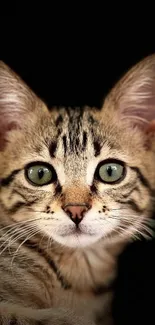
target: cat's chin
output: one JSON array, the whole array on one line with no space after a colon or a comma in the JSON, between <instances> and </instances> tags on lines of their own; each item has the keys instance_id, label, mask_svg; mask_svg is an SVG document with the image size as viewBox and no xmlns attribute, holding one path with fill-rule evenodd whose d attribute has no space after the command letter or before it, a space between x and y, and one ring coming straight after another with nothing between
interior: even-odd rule
<instances>
[{"instance_id":1,"label":"cat's chin","mask_svg":"<svg viewBox=\"0 0 155 325\"><path fill-rule=\"evenodd\" d=\"M52 236L55 241L64 246L70 247L72 248L76 248L89 246L93 244L102 238L97 234L87 234L80 231L76 231L70 234L63 235L60 235L56 234L56 233Z\"/></svg>"}]
</instances>

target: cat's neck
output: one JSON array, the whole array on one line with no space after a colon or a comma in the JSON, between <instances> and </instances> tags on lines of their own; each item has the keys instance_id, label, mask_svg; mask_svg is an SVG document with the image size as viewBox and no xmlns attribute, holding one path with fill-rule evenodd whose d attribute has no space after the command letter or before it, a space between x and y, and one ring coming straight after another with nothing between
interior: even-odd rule
<instances>
[{"instance_id":1,"label":"cat's neck","mask_svg":"<svg viewBox=\"0 0 155 325\"><path fill-rule=\"evenodd\" d=\"M110 289L114 279L115 279L117 272L117 260L118 256L124 248L124 242L120 241L114 242L112 244L100 241L91 247L79 248L73 249L64 247L59 245L55 243L52 244L50 250L45 241L40 248L44 256L54 263L54 267L59 270L60 277L64 278L69 287L78 292L87 294L94 293L98 294L103 293Z\"/></svg>"}]
</instances>

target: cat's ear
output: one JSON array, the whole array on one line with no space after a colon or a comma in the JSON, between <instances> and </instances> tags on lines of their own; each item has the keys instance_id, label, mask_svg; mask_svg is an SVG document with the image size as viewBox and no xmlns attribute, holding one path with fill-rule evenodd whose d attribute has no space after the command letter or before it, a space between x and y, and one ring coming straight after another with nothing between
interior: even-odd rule
<instances>
[{"instance_id":1,"label":"cat's ear","mask_svg":"<svg viewBox=\"0 0 155 325\"><path fill-rule=\"evenodd\" d=\"M43 112L47 111L46 107L29 88L10 68L1 61L0 62L0 150L4 148L7 137L8 132L14 129L20 129L24 128L25 124L33 120L37 115L36 110L38 110L38 113L42 111Z\"/></svg>"},{"instance_id":2,"label":"cat's ear","mask_svg":"<svg viewBox=\"0 0 155 325\"><path fill-rule=\"evenodd\" d=\"M143 132L155 132L155 55L151 55L140 62L131 69L125 75L117 84L113 89L107 98L107 103L114 107L115 107L116 113L118 113L120 119L128 122L131 127L136 127L140 128Z\"/></svg>"}]
</instances>

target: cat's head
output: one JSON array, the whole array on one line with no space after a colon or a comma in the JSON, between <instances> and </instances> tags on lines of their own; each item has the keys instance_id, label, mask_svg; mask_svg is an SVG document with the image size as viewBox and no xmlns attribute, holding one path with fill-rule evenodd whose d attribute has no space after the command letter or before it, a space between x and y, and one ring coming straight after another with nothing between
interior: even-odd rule
<instances>
[{"instance_id":1,"label":"cat's head","mask_svg":"<svg viewBox=\"0 0 155 325\"><path fill-rule=\"evenodd\" d=\"M128 238L145 230L153 208L153 195L155 187L155 170L154 166L155 148L155 56L151 56L143 61L131 70L114 88L107 97L101 110L86 108L68 109L62 108L49 111L44 103L4 64L0 62L0 169L1 187L0 194L1 214L1 224L17 224L21 235L28 239L38 234L61 244L71 247L81 247L91 245L100 240L111 240L115 237Z\"/></svg>"}]
</instances>

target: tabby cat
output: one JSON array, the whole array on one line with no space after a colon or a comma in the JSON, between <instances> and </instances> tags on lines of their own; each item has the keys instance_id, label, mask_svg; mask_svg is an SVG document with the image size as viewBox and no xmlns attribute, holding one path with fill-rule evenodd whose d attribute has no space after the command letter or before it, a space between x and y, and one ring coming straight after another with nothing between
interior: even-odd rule
<instances>
[{"instance_id":1,"label":"tabby cat","mask_svg":"<svg viewBox=\"0 0 155 325\"><path fill-rule=\"evenodd\" d=\"M117 273L117 258L127 243L140 234L144 236L151 235L150 222L153 211L155 183L155 170L154 166L155 148L155 54L144 59L134 67L118 82L105 99L102 109L88 108L55 108L48 110L46 106L25 84L13 71L2 62L0 64L0 280L0 324L24 324L79 325L112 324L111 304L113 297L113 282Z\"/></svg>"}]
</instances>

